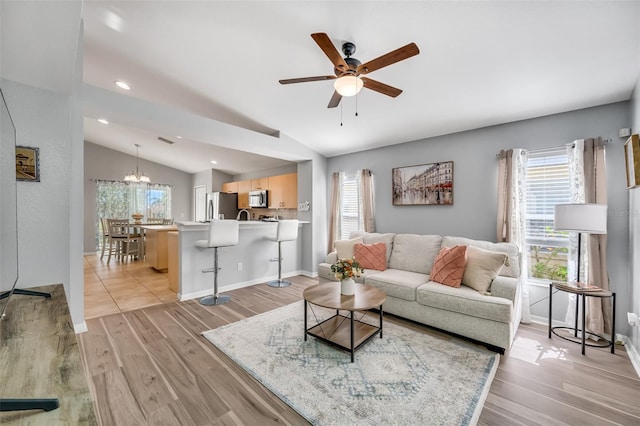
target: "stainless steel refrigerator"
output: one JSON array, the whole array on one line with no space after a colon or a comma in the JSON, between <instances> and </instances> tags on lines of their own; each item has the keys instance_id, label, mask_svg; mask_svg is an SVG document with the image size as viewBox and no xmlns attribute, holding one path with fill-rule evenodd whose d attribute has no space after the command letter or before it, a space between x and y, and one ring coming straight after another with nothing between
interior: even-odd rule
<instances>
[{"instance_id":1,"label":"stainless steel refrigerator","mask_svg":"<svg viewBox=\"0 0 640 426\"><path fill-rule=\"evenodd\" d=\"M237 194L218 192L207 193L205 221L206 219L207 222L213 219L235 219L239 211Z\"/></svg>"}]
</instances>

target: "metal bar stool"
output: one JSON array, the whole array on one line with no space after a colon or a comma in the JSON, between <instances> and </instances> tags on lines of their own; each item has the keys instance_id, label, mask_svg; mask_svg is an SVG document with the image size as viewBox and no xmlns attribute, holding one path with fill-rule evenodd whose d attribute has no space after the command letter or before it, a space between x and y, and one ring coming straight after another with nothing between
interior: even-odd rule
<instances>
[{"instance_id":1,"label":"metal bar stool","mask_svg":"<svg viewBox=\"0 0 640 426\"><path fill-rule=\"evenodd\" d=\"M291 282L283 280L281 274L283 257L282 259L281 243L284 241L293 241L297 239L298 233L298 228L299 220L280 220L277 224L276 236L266 236L267 239L278 243L278 259L272 259L272 261L277 260L278 262L278 279L267 282L267 285L271 287L286 287L292 284Z\"/></svg>"},{"instance_id":2,"label":"metal bar stool","mask_svg":"<svg viewBox=\"0 0 640 426\"><path fill-rule=\"evenodd\" d=\"M213 270L205 269L202 271L203 273L214 272L214 294L200 299L200 303L204 305L218 305L226 303L230 300L230 296L218 294L218 248L237 245L239 240L239 222L235 220L211 220L209 230L209 238L206 240L198 240L194 242L195 246L205 249L210 248L214 248L214 265Z\"/></svg>"}]
</instances>

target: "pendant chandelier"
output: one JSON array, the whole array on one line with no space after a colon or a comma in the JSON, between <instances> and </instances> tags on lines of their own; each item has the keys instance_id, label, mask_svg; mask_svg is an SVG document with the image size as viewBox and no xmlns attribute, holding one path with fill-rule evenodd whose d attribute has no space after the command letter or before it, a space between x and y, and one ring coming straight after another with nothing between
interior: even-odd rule
<instances>
[{"instance_id":1,"label":"pendant chandelier","mask_svg":"<svg viewBox=\"0 0 640 426\"><path fill-rule=\"evenodd\" d=\"M129 182L136 182L149 183L151 179L143 173L139 173L139 157L138 152L140 145L135 143L136 149L136 168L134 173L127 174L124 178L124 181Z\"/></svg>"}]
</instances>

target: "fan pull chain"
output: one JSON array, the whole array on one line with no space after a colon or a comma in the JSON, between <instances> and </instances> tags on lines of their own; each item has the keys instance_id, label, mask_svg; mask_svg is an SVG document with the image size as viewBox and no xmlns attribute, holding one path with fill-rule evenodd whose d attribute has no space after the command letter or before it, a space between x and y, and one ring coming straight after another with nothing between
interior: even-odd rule
<instances>
[{"instance_id":1,"label":"fan pull chain","mask_svg":"<svg viewBox=\"0 0 640 426\"><path fill-rule=\"evenodd\" d=\"M354 83L356 87L356 94L355 99L356 97L356 104L355 115L357 118L358 114L358 96L357 83L357 79L354 79Z\"/></svg>"},{"instance_id":2,"label":"fan pull chain","mask_svg":"<svg viewBox=\"0 0 640 426\"><path fill-rule=\"evenodd\" d=\"M345 102L341 102L340 105L340 126L343 126L343 103Z\"/></svg>"}]
</instances>

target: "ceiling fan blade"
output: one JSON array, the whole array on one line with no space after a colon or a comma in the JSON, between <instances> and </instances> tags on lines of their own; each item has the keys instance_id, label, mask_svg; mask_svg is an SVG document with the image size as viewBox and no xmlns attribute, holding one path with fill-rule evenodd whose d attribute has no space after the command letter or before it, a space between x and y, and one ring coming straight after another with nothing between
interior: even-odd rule
<instances>
[{"instance_id":1,"label":"ceiling fan blade","mask_svg":"<svg viewBox=\"0 0 640 426\"><path fill-rule=\"evenodd\" d=\"M282 84L286 84L299 83L306 82L319 81L336 79L336 75L328 75L324 76L318 76L301 78L285 79L280 80L278 81Z\"/></svg>"},{"instance_id":2,"label":"ceiling fan blade","mask_svg":"<svg viewBox=\"0 0 640 426\"><path fill-rule=\"evenodd\" d=\"M334 108L338 106L342 98L342 96L336 91L334 91L334 93L328 105L328 108Z\"/></svg>"},{"instance_id":3,"label":"ceiling fan blade","mask_svg":"<svg viewBox=\"0 0 640 426\"><path fill-rule=\"evenodd\" d=\"M326 33L314 33L310 35L338 70L345 71L349 69L349 67Z\"/></svg>"},{"instance_id":4,"label":"ceiling fan blade","mask_svg":"<svg viewBox=\"0 0 640 426\"><path fill-rule=\"evenodd\" d=\"M388 85L366 77L362 77L363 83L364 83L364 87L395 98L402 93L402 90Z\"/></svg>"},{"instance_id":5,"label":"ceiling fan blade","mask_svg":"<svg viewBox=\"0 0 640 426\"><path fill-rule=\"evenodd\" d=\"M377 58L358 66L357 71L358 75L369 73L392 64L416 55L420 53L416 43L409 43L409 44L390 52Z\"/></svg>"}]
</instances>

